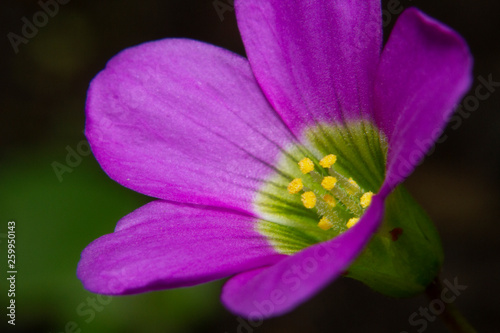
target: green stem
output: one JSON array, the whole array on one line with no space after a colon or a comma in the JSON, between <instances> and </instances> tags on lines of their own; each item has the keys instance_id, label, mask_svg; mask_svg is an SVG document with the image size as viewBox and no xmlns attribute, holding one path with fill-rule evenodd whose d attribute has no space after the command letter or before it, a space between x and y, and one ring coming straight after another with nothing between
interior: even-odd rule
<instances>
[{"instance_id":1,"label":"green stem","mask_svg":"<svg viewBox=\"0 0 500 333\"><path fill-rule=\"evenodd\" d=\"M458 309L453 303L449 303L445 305L445 309L439 316L446 325L451 332L456 333L478 333L468 322L463 316ZM438 278L437 278L426 288L426 294L430 300L440 299L441 297L443 288Z\"/></svg>"}]
</instances>

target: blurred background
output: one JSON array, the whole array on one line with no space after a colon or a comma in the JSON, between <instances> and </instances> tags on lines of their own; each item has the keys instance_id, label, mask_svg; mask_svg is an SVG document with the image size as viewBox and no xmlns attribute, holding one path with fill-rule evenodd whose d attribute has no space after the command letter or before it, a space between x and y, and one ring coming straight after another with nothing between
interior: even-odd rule
<instances>
[{"instance_id":1,"label":"blurred background","mask_svg":"<svg viewBox=\"0 0 500 333\"><path fill-rule=\"evenodd\" d=\"M223 308L219 300L221 281L191 288L114 298L98 296L84 290L75 273L81 250L94 239L111 232L119 219L152 199L122 187L107 177L88 151L83 133L86 90L90 81L111 57L123 49L147 41L170 37L186 37L204 41L244 54L230 0L206 1L185 0L103 1L60 0L58 11L24 41L13 47L8 37L10 32L22 37L23 20L32 20L42 8L38 1L2 1L0 14L1 34L0 62L1 78L0 101L0 278L1 332L248 332L418 332L408 321L409 315L430 304L425 297L401 300L391 299L373 292L356 281L341 279L288 315L266 321L256 327L246 324ZM407 181L407 186L435 222L442 236L446 257L441 277L468 286L454 302L480 332L498 332L496 300L500 297L498 256L500 249L499 169L500 165L500 88L489 97L446 130L446 138ZM468 42L475 58L474 83L469 95L475 96L475 87L481 84L479 77L500 82L500 2L492 0L398 0L402 7L415 6L457 30ZM7 221L16 221L17 249L16 326L7 325L6 243ZM429 323L426 332L447 332L439 320ZM385 16L387 34L398 15ZM69 166L66 160L69 151L81 151ZM53 165L68 167L64 173L57 175Z\"/></svg>"}]
</instances>

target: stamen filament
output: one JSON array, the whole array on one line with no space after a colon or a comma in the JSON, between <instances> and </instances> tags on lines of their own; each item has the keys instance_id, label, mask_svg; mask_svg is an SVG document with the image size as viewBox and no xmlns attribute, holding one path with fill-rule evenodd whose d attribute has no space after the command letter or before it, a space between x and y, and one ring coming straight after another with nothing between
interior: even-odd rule
<instances>
[{"instance_id":1,"label":"stamen filament","mask_svg":"<svg viewBox=\"0 0 500 333\"><path fill-rule=\"evenodd\" d=\"M323 196L323 200L331 207L335 207L337 202L336 201L334 197L328 194L327 194Z\"/></svg>"},{"instance_id":2,"label":"stamen filament","mask_svg":"<svg viewBox=\"0 0 500 333\"><path fill-rule=\"evenodd\" d=\"M355 215L360 216L363 212L358 202L352 199L350 195L344 190L336 186L330 190L330 191L336 199L337 198L349 210ZM319 173L314 171L310 173L310 174L314 181L320 183L322 182L323 178Z\"/></svg>"},{"instance_id":3,"label":"stamen filament","mask_svg":"<svg viewBox=\"0 0 500 333\"><path fill-rule=\"evenodd\" d=\"M335 228L336 231L340 231L341 223L340 224L341 219L337 211L331 209L331 208L328 203L322 200L318 200L316 207L318 214L319 215L327 218L333 225L331 228Z\"/></svg>"},{"instance_id":4,"label":"stamen filament","mask_svg":"<svg viewBox=\"0 0 500 333\"><path fill-rule=\"evenodd\" d=\"M334 187L330 192L342 203L346 206L347 209L357 216L361 216L363 212L362 208L360 206L357 201L353 200L350 195L343 190L337 187Z\"/></svg>"},{"instance_id":5,"label":"stamen filament","mask_svg":"<svg viewBox=\"0 0 500 333\"><path fill-rule=\"evenodd\" d=\"M356 196L360 194L361 194L360 188L357 184L355 185L347 178L332 168L328 168L330 169L328 170L330 175L336 178L340 185L349 193Z\"/></svg>"}]
</instances>

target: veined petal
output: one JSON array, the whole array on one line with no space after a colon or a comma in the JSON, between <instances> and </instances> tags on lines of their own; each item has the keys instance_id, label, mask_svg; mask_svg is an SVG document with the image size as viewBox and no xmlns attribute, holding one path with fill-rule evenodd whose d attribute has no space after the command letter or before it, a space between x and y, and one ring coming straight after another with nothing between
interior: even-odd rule
<instances>
[{"instance_id":1,"label":"veined petal","mask_svg":"<svg viewBox=\"0 0 500 333\"><path fill-rule=\"evenodd\" d=\"M412 8L405 11L398 20L383 52L380 65L378 69L375 90L375 112L377 123L388 138L389 146L387 161L387 181L394 186L410 174L441 134L454 108L471 84L471 75L472 59L465 41L452 30L425 15L416 9Z\"/></svg>"},{"instance_id":2,"label":"veined petal","mask_svg":"<svg viewBox=\"0 0 500 333\"><path fill-rule=\"evenodd\" d=\"M379 195L373 198L372 204L360 221L348 231L332 240L309 247L267 268L262 268L237 275L228 281L223 288L222 297L223 303L234 312L248 318L264 318L276 316L291 310L312 296L341 274L363 249L381 222L383 211L383 196Z\"/></svg>"},{"instance_id":3,"label":"veined petal","mask_svg":"<svg viewBox=\"0 0 500 333\"><path fill-rule=\"evenodd\" d=\"M174 201L230 207L251 212L250 205L255 189L272 169L272 165L283 146L294 140L292 135L268 103L255 80L246 59L220 48L192 40L168 39L143 44L126 50L115 56L92 82L88 93L86 133L95 156L108 175L119 183L136 191L155 197Z\"/></svg>"},{"instance_id":4,"label":"veined petal","mask_svg":"<svg viewBox=\"0 0 500 333\"><path fill-rule=\"evenodd\" d=\"M266 241L263 236L254 231L255 222L254 218L227 211L185 206L155 200L121 219L114 233L103 236L92 243L83 251L78 267L77 274L87 290L104 294L129 294L160 289L189 286L225 277L243 271L275 263L284 256L277 254Z\"/></svg>"},{"instance_id":5,"label":"veined petal","mask_svg":"<svg viewBox=\"0 0 500 333\"><path fill-rule=\"evenodd\" d=\"M303 127L314 125L318 122L341 122L345 119L357 119L371 112L371 92L380 53L382 37L381 10L379 0L314 1L292 0L288 1L276 0L267 1L235 1L238 24L250 63L258 81L270 102L293 132L300 138Z\"/></svg>"}]
</instances>

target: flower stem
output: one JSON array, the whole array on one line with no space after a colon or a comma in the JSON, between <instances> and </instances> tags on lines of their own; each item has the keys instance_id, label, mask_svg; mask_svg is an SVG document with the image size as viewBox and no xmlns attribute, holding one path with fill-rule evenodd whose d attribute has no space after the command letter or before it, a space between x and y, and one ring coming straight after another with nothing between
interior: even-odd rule
<instances>
[{"instance_id":1,"label":"flower stem","mask_svg":"<svg viewBox=\"0 0 500 333\"><path fill-rule=\"evenodd\" d=\"M446 325L450 332L457 333L478 333L468 322L463 316L458 309L453 303L446 303L443 312L439 316ZM438 277L426 288L426 294L431 301L437 299L441 299L443 288Z\"/></svg>"}]
</instances>

